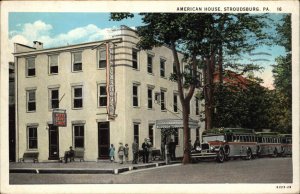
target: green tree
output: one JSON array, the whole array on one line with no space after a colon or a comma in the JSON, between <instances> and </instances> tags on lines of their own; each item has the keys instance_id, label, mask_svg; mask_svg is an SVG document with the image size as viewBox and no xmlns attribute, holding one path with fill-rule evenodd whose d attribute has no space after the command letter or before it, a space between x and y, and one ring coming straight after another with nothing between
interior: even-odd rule
<instances>
[{"instance_id":1,"label":"green tree","mask_svg":"<svg viewBox=\"0 0 300 194\"><path fill-rule=\"evenodd\" d=\"M291 41L291 14L287 14L281 20L282 24L277 25L276 29L277 31L277 35L274 41L279 45L284 47L287 54L283 56L276 58L276 63L273 67L273 73L275 89L274 94L273 104L272 108L273 114L271 115L273 120L273 125L276 130L282 131L287 133L291 133L292 127L292 66Z\"/></svg>"},{"instance_id":2,"label":"green tree","mask_svg":"<svg viewBox=\"0 0 300 194\"><path fill-rule=\"evenodd\" d=\"M168 45L172 51L176 72L172 77L177 83L180 101L182 105L183 130L184 138L184 148L183 163L190 163L189 152L189 148L190 130L188 126L189 110L190 101L199 82L199 78L197 70L197 66L203 65L204 88L205 106L206 128L212 128L213 100L213 76L215 69L216 60L219 60L219 66L223 65L222 57L225 52L228 54L237 54L243 51L248 51L254 48L256 44L265 38L261 28L265 25L261 15L241 14L196 14L184 13L180 14L168 13L141 13L142 19L144 25L137 27L137 34L141 37L137 46L142 49L150 49L157 46ZM181 71L178 56L179 51L184 53L189 72ZM120 20L134 16L129 13L111 13L111 19L116 20ZM188 90L187 95L184 95L184 89ZM216 59L217 53L219 57Z\"/></svg>"}]
</instances>

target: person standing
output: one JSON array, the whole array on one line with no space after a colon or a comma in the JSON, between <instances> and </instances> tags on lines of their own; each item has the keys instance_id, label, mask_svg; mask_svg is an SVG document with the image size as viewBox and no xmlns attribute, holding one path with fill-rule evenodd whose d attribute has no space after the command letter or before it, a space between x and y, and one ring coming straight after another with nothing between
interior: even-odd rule
<instances>
[{"instance_id":1,"label":"person standing","mask_svg":"<svg viewBox=\"0 0 300 194\"><path fill-rule=\"evenodd\" d=\"M165 143L163 140L161 143L161 156L162 160L165 160Z\"/></svg>"},{"instance_id":2,"label":"person standing","mask_svg":"<svg viewBox=\"0 0 300 194\"><path fill-rule=\"evenodd\" d=\"M142 143L143 155L143 163L148 163L149 155L149 149L148 145L147 138L145 138L143 144Z\"/></svg>"},{"instance_id":3,"label":"person standing","mask_svg":"<svg viewBox=\"0 0 300 194\"><path fill-rule=\"evenodd\" d=\"M123 164L124 151L124 147L122 143L121 142L119 143L118 154L120 162L120 164Z\"/></svg>"},{"instance_id":4,"label":"person standing","mask_svg":"<svg viewBox=\"0 0 300 194\"><path fill-rule=\"evenodd\" d=\"M149 162L152 162L153 160L152 156L152 152L153 144L151 143L151 139L149 138L147 138L147 141L149 154L148 158Z\"/></svg>"},{"instance_id":5,"label":"person standing","mask_svg":"<svg viewBox=\"0 0 300 194\"><path fill-rule=\"evenodd\" d=\"M125 144L124 153L126 163L128 163L129 149L128 144Z\"/></svg>"},{"instance_id":6,"label":"person standing","mask_svg":"<svg viewBox=\"0 0 300 194\"><path fill-rule=\"evenodd\" d=\"M200 150L200 146L201 146L199 139L200 138L196 138L196 139L194 143L194 147L192 147L196 150Z\"/></svg>"},{"instance_id":7,"label":"person standing","mask_svg":"<svg viewBox=\"0 0 300 194\"><path fill-rule=\"evenodd\" d=\"M169 149L171 160L175 160L176 158L175 152L176 150L176 143L172 140L174 139L171 139L168 146L169 148Z\"/></svg>"},{"instance_id":8,"label":"person standing","mask_svg":"<svg viewBox=\"0 0 300 194\"><path fill-rule=\"evenodd\" d=\"M134 139L134 143L133 141L132 145L133 159L132 164L137 164L138 162L138 157L139 147L136 139Z\"/></svg>"},{"instance_id":9,"label":"person standing","mask_svg":"<svg viewBox=\"0 0 300 194\"><path fill-rule=\"evenodd\" d=\"M112 163L115 159L115 148L113 144L111 144L111 146L109 150L109 156Z\"/></svg>"}]
</instances>

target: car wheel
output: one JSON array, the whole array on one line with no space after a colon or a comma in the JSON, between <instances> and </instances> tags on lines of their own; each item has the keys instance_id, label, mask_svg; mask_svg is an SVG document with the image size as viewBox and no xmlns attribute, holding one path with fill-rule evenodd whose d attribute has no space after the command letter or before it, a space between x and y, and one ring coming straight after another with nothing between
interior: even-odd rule
<instances>
[{"instance_id":1,"label":"car wheel","mask_svg":"<svg viewBox=\"0 0 300 194\"><path fill-rule=\"evenodd\" d=\"M225 156L223 149L220 149L217 155L217 160L219 163L223 163L224 162Z\"/></svg>"}]
</instances>

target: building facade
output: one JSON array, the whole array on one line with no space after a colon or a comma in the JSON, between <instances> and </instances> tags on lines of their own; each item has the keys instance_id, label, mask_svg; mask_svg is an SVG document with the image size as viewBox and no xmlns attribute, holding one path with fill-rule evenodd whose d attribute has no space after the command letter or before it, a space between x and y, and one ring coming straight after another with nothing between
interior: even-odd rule
<instances>
[{"instance_id":1,"label":"building facade","mask_svg":"<svg viewBox=\"0 0 300 194\"><path fill-rule=\"evenodd\" d=\"M169 80L169 76L174 70L173 59L171 50L165 46L155 48L147 51L139 50L136 46L138 39L135 31L123 25L118 34L112 38L106 40L54 48L43 49L43 43L35 41L33 47L15 43L16 105L16 158L21 158L24 152L39 151L39 161L55 160L63 156L65 151L72 145L75 149L84 149L84 160L89 161L108 159L108 151L110 144L114 144L117 149L119 143L128 144L130 148L133 141L137 139L140 146L146 137L150 137L154 148L161 149L162 131L156 127L156 121L164 119L175 119L182 118L180 101L177 92L177 83ZM199 122L200 112L203 108L197 98L191 99L190 118ZM178 133L172 137L177 143L176 156L183 156L183 137L182 130L178 129ZM53 120L53 113L57 110L63 110L66 114L65 126L57 126ZM191 129L191 138L192 142L200 134L201 124L195 129ZM184 55L180 54L180 60Z\"/></svg>"}]
</instances>

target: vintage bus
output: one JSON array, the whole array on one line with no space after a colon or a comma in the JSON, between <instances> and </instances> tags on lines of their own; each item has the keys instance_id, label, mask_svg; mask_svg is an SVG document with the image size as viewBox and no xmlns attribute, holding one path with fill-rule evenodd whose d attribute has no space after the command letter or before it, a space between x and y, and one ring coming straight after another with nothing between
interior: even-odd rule
<instances>
[{"instance_id":1,"label":"vintage bus","mask_svg":"<svg viewBox=\"0 0 300 194\"><path fill-rule=\"evenodd\" d=\"M278 132L256 132L257 143L258 147L258 157L268 156L272 156L275 157L283 155L284 151L282 144L281 146L281 141L282 139Z\"/></svg>"},{"instance_id":2,"label":"vintage bus","mask_svg":"<svg viewBox=\"0 0 300 194\"><path fill-rule=\"evenodd\" d=\"M222 162L231 158L242 158L248 160L255 157L258 152L258 148L256 140L256 136L255 131L251 129L235 128L221 128L217 129L213 129L204 131L202 135L202 142L200 148L195 148L192 150L190 155L192 160L197 160L205 158L215 158L218 162Z\"/></svg>"},{"instance_id":3,"label":"vintage bus","mask_svg":"<svg viewBox=\"0 0 300 194\"><path fill-rule=\"evenodd\" d=\"M282 156L292 156L292 135L290 134L280 134L281 140L281 147L282 145L283 152Z\"/></svg>"}]
</instances>

